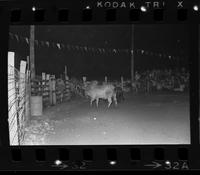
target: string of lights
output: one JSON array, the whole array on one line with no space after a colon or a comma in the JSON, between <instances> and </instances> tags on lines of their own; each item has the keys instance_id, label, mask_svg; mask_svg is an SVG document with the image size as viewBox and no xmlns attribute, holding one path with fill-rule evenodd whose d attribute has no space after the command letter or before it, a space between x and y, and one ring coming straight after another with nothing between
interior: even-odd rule
<instances>
[{"instance_id":1,"label":"string of lights","mask_svg":"<svg viewBox=\"0 0 200 175\"><path fill-rule=\"evenodd\" d=\"M59 50L65 50L67 49L69 51L78 51L82 52L87 53L104 54L131 54L132 51L135 54L137 54L149 56L153 56L171 60L176 60L180 59L179 56L175 56L167 53L163 53L157 52L141 49L133 49L135 50L129 49L107 48L98 48L87 46L74 45L61 43L59 42L46 41L40 40L35 40L35 45L38 47L42 47L55 48ZM9 37L12 39L17 41L18 42L25 42L28 46L30 43L30 41L28 37L20 36L17 34L16 34L9 32Z\"/></svg>"}]
</instances>

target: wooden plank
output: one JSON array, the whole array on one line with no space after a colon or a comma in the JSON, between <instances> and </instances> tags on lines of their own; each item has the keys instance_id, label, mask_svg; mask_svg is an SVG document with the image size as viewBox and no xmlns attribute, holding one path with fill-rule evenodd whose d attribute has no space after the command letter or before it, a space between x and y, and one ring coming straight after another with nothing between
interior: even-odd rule
<instances>
[{"instance_id":1,"label":"wooden plank","mask_svg":"<svg viewBox=\"0 0 200 175\"><path fill-rule=\"evenodd\" d=\"M52 80L53 79L49 78L49 101L50 105L53 105L53 93L52 90L53 92L53 87Z\"/></svg>"},{"instance_id":2,"label":"wooden plank","mask_svg":"<svg viewBox=\"0 0 200 175\"><path fill-rule=\"evenodd\" d=\"M43 71L42 73L42 95L43 97L46 93L45 91L46 89L46 75Z\"/></svg>"},{"instance_id":3,"label":"wooden plank","mask_svg":"<svg viewBox=\"0 0 200 175\"><path fill-rule=\"evenodd\" d=\"M56 84L55 75L51 76L53 77L52 81L52 85L53 99L53 105L56 105Z\"/></svg>"},{"instance_id":4,"label":"wooden plank","mask_svg":"<svg viewBox=\"0 0 200 175\"><path fill-rule=\"evenodd\" d=\"M30 64L31 78L32 80L35 79L35 27L36 26L32 25L30 27L30 45L29 43L30 49Z\"/></svg>"},{"instance_id":5,"label":"wooden plank","mask_svg":"<svg viewBox=\"0 0 200 175\"><path fill-rule=\"evenodd\" d=\"M21 143L22 136L24 132L24 128L25 122L26 119L24 118L26 117L25 112L25 105L26 89L26 81L25 83L26 75L26 61L20 61L20 66L19 83L19 95L21 98L19 100L19 109L21 110L18 110L18 126L20 130L19 131L20 137L20 141Z\"/></svg>"},{"instance_id":6,"label":"wooden plank","mask_svg":"<svg viewBox=\"0 0 200 175\"><path fill-rule=\"evenodd\" d=\"M30 78L30 72L28 69L26 72L26 83L25 81L26 85L26 100L25 98L26 101L25 106L26 104L25 108L25 112L26 118L25 117L26 122L25 120L26 123L30 118L31 113L30 110L30 99L31 95L30 80L29 82Z\"/></svg>"},{"instance_id":7,"label":"wooden plank","mask_svg":"<svg viewBox=\"0 0 200 175\"><path fill-rule=\"evenodd\" d=\"M67 66L65 66L65 73L64 71L65 75L65 80L69 80L69 78L67 74Z\"/></svg>"}]
</instances>

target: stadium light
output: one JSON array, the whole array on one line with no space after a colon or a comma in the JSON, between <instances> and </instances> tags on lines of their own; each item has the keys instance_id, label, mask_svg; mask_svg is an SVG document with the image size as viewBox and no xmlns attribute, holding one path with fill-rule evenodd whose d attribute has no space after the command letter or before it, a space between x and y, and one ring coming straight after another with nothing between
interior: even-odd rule
<instances>
[{"instance_id":1,"label":"stadium light","mask_svg":"<svg viewBox=\"0 0 200 175\"><path fill-rule=\"evenodd\" d=\"M32 11L36 11L36 7L34 5L32 8Z\"/></svg>"},{"instance_id":2,"label":"stadium light","mask_svg":"<svg viewBox=\"0 0 200 175\"><path fill-rule=\"evenodd\" d=\"M199 9L197 5L194 5L193 8L194 11L198 11Z\"/></svg>"}]
</instances>

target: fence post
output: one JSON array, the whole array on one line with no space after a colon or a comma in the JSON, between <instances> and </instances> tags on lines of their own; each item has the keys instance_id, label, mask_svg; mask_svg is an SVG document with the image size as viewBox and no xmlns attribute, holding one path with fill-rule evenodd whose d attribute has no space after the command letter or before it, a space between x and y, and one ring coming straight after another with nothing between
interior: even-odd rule
<instances>
[{"instance_id":1,"label":"fence post","mask_svg":"<svg viewBox=\"0 0 200 175\"><path fill-rule=\"evenodd\" d=\"M42 74L42 91L43 103L43 105L45 100L44 99L46 94L45 89L46 91L46 75L43 71Z\"/></svg>"},{"instance_id":2,"label":"fence post","mask_svg":"<svg viewBox=\"0 0 200 175\"><path fill-rule=\"evenodd\" d=\"M122 75L121 78L121 87L123 91L124 84L124 80Z\"/></svg>"},{"instance_id":3,"label":"fence post","mask_svg":"<svg viewBox=\"0 0 200 175\"><path fill-rule=\"evenodd\" d=\"M27 56L27 65L26 78L26 82L25 80L26 86L26 104L25 108L26 116L26 122L28 121L30 116L31 116L31 110L30 112L31 108L31 103L30 105L31 97L31 91L30 76L30 58L31 57Z\"/></svg>"},{"instance_id":4,"label":"fence post","mask_svg":"<svg viewBox=\"0 0 200 175\"><path fill-rule=\"evenodd\" d=\"M55 75L53 75L52 85L53 99L53 105L56 105L56 84Z\"/></svg>"},{"instance_id":5,"label":"fence post","mask_svg":"<svg viewBox=\"0 0 200 175\"><path fill-rule=\"evenodd\" d=\"M25 92L26 90L25 105L26 105L25 108L26 122L27 122L30 116L30 95L31 97L30 90L31 90L30 87L30 80L29 82L30 76L29 78L30 74L29 68L26 72L26 76L25 85L26 83Z\"/></svg>"},{"instance_id":6,"label":"fence post","mask_svg":"<svg viewBox=\"0 0 200 175\"><path fill-rule=\"evenodd\" d=\"M26 92L25 103L26 107L25 105L25 111L26 115L25 113L26 119L25 118L26 122L25 120L26 123L29 119L31 114L30 109L31 107L30 102L31 98L31 94L30 79L30 72L28 69L26 72L26 78L25 82L26 86L25 90Z\"/></svg>"},{"instance_id":7,"label":"fence post","mask_svg":"<svg viewBox=\"0 0 200 175\"><path fill-rule=\"evenodd\" d=\"M45 93L45 98L47 105L48 105L52 104L50 102L50 86L49 88L50 82L50 75L48 74L46 74L46 80Z\"/></svg>"},{"instance_id":8,"label":"fence post","mask_svg":"<svg viewBox=\"0 0 200 175\"><path fill-rule=\"evenodd\" d=\"M39 78L38 80L39 92L38 93L39 97L41 95L42 97L42 82Z\"/></svg>"},{"instance_id":9,"label":"fence post","mask_svg":"<svg viewBox=\"0 0 200 175\"><path fill-rule=\"evenodd\" d=\"M69 80L69 78L67 74L67 66L65 66L65 73L64 71L65 75L65 80Z\"/></svg>"},{"instance_id":10,"label":"fence post","mask_svg":"<svg viewBox=\"0 0 200 175\"><path fill-rule=\"evenodd\" d=\"M52 78L49 74L49 101L50 105L53 105L53 87Z\"/></svg>"},{"instance_id":11,"label":"fence post","mask_svg":"<svg viewBox=\"0 0 200 175\"><path fill-rule=\"evenodd\" d=\"M107 76L105 76L105 83L107 83Z\"/></svg>"},{"instance_id":12,"label":"fence post","mask_svg":"<svg viewBox=\"0 0 200 175\"><path fill-rule=\"evenodd\" d=\"M87 79L86 76L81 77L83 78L83 83L84 87L86 87L86 83Z\"/></svg>"},{"instance_id":13,"label":"fence post","mask_svg":"<svg viewBox=\"0 0 200 175\"><path fill-rule=\"evenodd\" d=\"M65 76L65 96L68 101L70 98L70 85L68 76Z\"/></svg>"},{"instance_id":14,"label":"fence post","mask_svg":"<svg viewBox=\"0 0 200 175\"><path fill-rule=\"evenodd\" d=\"M19 81L19 108L20 110L18 112L18 119L19 123L18 121L19 126L18 124L19 130L18 129L19 139L19 143L20 145L23 140L23 137L25 124L26 118L26 108L25 110L26 104L25 106L26 100L25 102L26 98L26 81L25 83L26 77L25 75L26 71L26 61L21 61L20 64Z\"/></svg>"}]
</instances>

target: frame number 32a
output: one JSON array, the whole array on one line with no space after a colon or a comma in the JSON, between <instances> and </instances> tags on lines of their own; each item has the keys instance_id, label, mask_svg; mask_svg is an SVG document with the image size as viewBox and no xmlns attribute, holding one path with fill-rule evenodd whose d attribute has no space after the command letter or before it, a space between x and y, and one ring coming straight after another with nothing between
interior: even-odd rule
<instances>
[{"instance_id":1,"label":"frame number 32a","mask_svg":"<svg viewBox=\"0 0 200 175\"><path fill-rule=\"evenodd\" d=\"M168 170L189 170L188 162L186 161L177 162L179 161L172 162L170 161L165 161L165 163L164 168Z\"/></svg>"}]
</instances>

